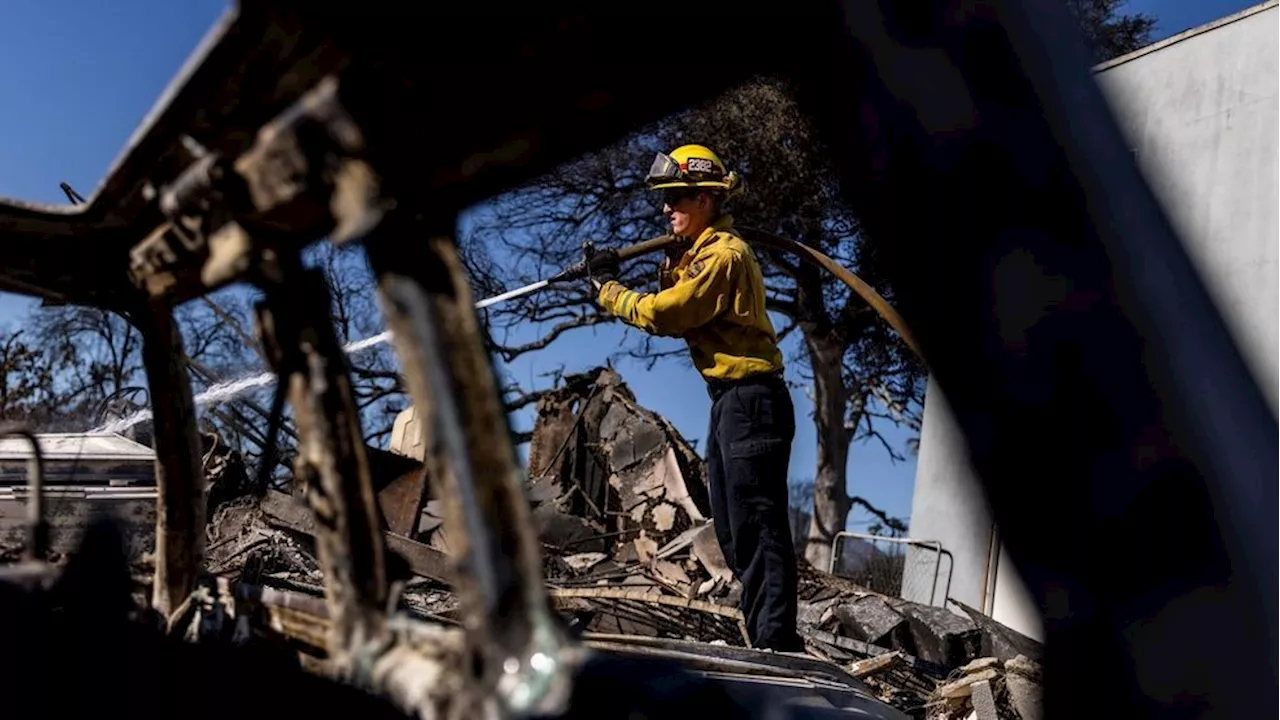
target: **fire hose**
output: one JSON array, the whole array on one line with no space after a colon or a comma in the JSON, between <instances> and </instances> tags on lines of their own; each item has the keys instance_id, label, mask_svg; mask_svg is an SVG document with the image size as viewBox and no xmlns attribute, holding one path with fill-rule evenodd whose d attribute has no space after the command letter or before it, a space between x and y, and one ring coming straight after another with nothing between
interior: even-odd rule
<instances>
[{"instance_id":1,"label":"fire hose","mask_svg":"<svg viewBox=\"0 0 1280 720\"><path fill-rule=\"evenodd\" d=\"M923 355L901 316L876 290L856 275L825 254L805 244L771 233L749 228L741 228L742 236L751 246L789 253L828 272L842 282L861 298L891 327L896 331L910 349L923 361ZM475 305L479 309L542 289L552 284L580 279L587 276L590 260L584 260L547 279L486 299ZM620 262L668 249L681 239L669 234L656 237L613 251ZM589 245L586 251L589 257L593 248Z\"/></svg>"}]
</instances>

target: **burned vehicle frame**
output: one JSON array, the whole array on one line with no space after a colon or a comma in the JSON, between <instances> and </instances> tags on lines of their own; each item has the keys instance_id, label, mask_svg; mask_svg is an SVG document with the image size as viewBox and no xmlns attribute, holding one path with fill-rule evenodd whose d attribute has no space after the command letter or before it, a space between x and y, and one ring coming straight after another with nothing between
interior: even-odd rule
<instances>
[{"instance_id":1,"label":"burned vehicle frame","mask_svg":"<svg viewBox=\"0 0 1280 720\"><path fill-rule=\"evenodd\" d=\"M848 199L890 260L898 304L955 413L1007 544L1047 620L1046 705L1050 717L1074 717L1103 707L1120 717L1276 713L1276 422L1174 232L1128 153L1059 2L817 2L782 15L727 3L647 3L633 15L584 2L500 10L374 2L357 6L243 0L213 28L87 202L73 208L0 202L0 288L56 301L119 311L141 330L155 429L159 502L153 606L172 614L197 590L205 521L195 413L173 307L232 282L251 282L263 291L258 330L299 428L299 469L315 521L326 590L324 638L332 671L425 716L462 715L482 707L501 715L698 711L704 689L669 683L662 672L622 672L585 652L551 617L506 417L451 235L462 209L762 71L787 75L836 160ZM461 638L431 638L387 615L391 589L344 355L323 312L326 288L299 260L302 247L322 239L365 246L413 402L425 412L426 462L460 542L455 582L467 613ZM672 35L675 16L687 27L716 27L715 37ZM688 67L689 47L698 46L726 61Z\"/></svg>"}]
</instances>

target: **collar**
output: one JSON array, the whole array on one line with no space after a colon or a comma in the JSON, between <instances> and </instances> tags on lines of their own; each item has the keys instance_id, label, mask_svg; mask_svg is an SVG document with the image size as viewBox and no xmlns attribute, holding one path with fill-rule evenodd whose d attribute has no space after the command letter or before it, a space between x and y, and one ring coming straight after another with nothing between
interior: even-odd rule
<instances>
[{"instance_id":1,"label":"collar","mask_svg":"<svg viewBox=\"0 0 1280 720\"><path fill-rule=\"evenodd\" d=\"M699 237L695 240L688 254L691 256L704 247L714 241L717 234L726 231L731 231L733 227L733 217L728 214L722 215L701 233Z\"/></svg>"}]
</instances>

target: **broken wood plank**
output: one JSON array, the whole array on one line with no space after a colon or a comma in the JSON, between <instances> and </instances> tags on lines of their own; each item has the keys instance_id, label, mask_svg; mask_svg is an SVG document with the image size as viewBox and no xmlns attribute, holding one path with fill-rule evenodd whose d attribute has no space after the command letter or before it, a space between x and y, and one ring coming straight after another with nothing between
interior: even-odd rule
<instances>
[{"instance_id":1,"label":"broken wood plank","mask_svg":"<svg viewBox=\"0 0 1280 720\"><path fill-rule=\"evenodd\" d=\"M387 549L405 561L414 574L447 584L451 575L451 562L448 556L436 549L395 533L385 532L384 539Z\"/></svg>"},{"instance_id":2,"label":"broken wood plank","mask_svg":"<svg viewBox=\"0 0 1280 720\"><path fill-rule=\"evenodd\" d=\"M888 653L853 663L849 669L849 673L856 678L866 677L904 665L902 654L899 650Z\"/></svg>"},{"instance_id":3,"label":"broken wood plank","mask_svg":"<svg viewBox=\"0 0 1280 720\"><path fill-rule=\"evenodd\" d=\"M800 628L801 634L822 642L869 657L875 657L892 652L888 649L862 641L838 636L832 633L812 628Z\"/></svg>"},{"instance_id":4,"label":"broken wood plank","mask_svg":"<svg viewBox=\"0 0 1280 720\"><path fill-rule=\"evenodd\" d=\"M786 678L798 681L839 683L843 685L850 684L850 679L840 673L837 666L830 668L822 668L814 666L802 668L788 667L777 658L725 657L706 653L702 648L686 650L676 648L648 646L633 644L629 638L621 642L598 639L585 639L584 644L595 650L636 657L659 658L678 661L684 668L714 672L731 672L763 677Z\"/></svg>"},{"instance_id":5,"label":"broken wood plank","mask_svg":"<svg viewBox=\"0 0 1280 720\"><path fill-rule=\"evenodd\" d=\"M612 644L670 650L725 660L764 664L786 668L810 678L821 677L843 684L852 684L854 678L838 664L795 653L784 652L780 653L727 645L712 644L708 642L592 632L587 631L581 634L582 641L589 646L600 644Z\"/></svg>"},{"instance_id":6,"label":"broken wood plank","mask_svg":"<svg viewBox=\"0 0 1280 720\"><path fill-rule=\"evenodd\" d=\"M654 594L649 590L608 587L589 587L585 588L550 588L549 592L553 602L577 599L603 599L622 600L689 609L708 614L731 619L735 622L744 642L750 647L750 642L742 613L738 609L705 601L675 597L670 595Z\"/></svg>"},{"instance_id":7,"label":"broken wood plank","mask_svg":"<svg viewBox=\"0 0 1280 720\"><path fill-rule=\"evenodd\" d=\"M950 699L967 697L972 694L974 683L993 680L999 676L999 671L993 668L989 668L967 676L941 687L936 691L939 697Z\"/></svg>"},{"instance_id":8,"label":"broken wood plank","mask_svg":"<svg viewBox=\"0 0 1280 720\"><path fill-rule=\"evenodd\" d=\"M383 538L387 549L404 561L415 574L443 583L449 584L451 563L448 556L437 549L391 532L383 532ZM288 495L275 491L267 491L259 505L268 523L309 535L314 535L315 520L309 508L303 506Z\"/></svg>"},{"instance_id":9,"label":"broken wood plank","mask_svg":"<svg viewBox=\"0 0 1280 720\"><path fill-rule=\"evenodd\" d=\"M594 587L592 588L550 588L550 595L555 599L566 598L580 598L623 599L679 607L738 620L743 619L739 609L704 601L680 598L674 596L650 594L648 591L613 587Z\"/></svg>"},{"instance_id":10,"label":"broken wood plank","mask_svg":"<svg viewBox=\"0 0 1280 720\"><path fill-rule=\"evenodd\" d=\"M865 642L839 636L829 632L802 626L799 630L800 634L804 637L869 657L878 657L895 651ZM917 672L933 676L940 679L947 676L946 669L934 663L929 662L905 653L899 652L903 665Z\"/></svg>"}]
</instances>

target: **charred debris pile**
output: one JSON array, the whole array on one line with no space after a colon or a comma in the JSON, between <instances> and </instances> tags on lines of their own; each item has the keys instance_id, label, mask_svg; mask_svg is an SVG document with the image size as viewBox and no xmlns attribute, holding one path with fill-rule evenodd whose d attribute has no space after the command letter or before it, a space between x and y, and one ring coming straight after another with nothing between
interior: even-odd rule
<instances>
[{"instance_id":1,"label":"charred debris pile","mask_svg":"<svg viewBox=\"0 0 1280 720\"><path fill-rule=\"evenodd\" d=\"M646 637L663 648L728 657L748 645L737 602L740 591L715 541L701 459L668 421L640 405L615 371L601 369L566 378L561 389L540 399L529 455L528 493L544 552L544 568L555 610L586 640L606 646L619 637ZM925 606L870 591L844 579L801 566L800 624L810 657L837 665L864 682L877 696L914 717L987 717L983 703L990 694L997 717L1036 717L1040 644L953 600L950 607ZM412 440L414 419L410 410L397 425L390 452L370 449L392 575L399 579L401 610L448 624L456 620L457 605L448 585L450 542ZM284 493L269 492L263 497L246 496L221 503L212 513L207 536L206 570L228 581L321 597L322 583L311 540L313 519L301 502ZM294 628L300 633L322 635L320 628Z\"/></svg>"}]
</instances>

